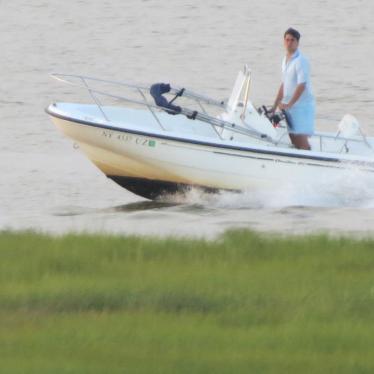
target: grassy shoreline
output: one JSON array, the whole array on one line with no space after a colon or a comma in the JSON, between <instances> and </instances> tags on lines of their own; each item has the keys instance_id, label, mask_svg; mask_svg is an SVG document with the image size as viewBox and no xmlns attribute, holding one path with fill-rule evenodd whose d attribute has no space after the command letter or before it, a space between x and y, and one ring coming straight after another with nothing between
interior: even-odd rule
<instances>
[{"instance_id":1,"label":"grassy shoreline","mask_svg":"<svg viewBox=\"0 0 374 374\"><path fill-rule=\"evenodd\" d=\"M166 238L162 239L100 235L66 235L59 237L30 233L0 232L0 346L2 371L9 373L125 373L249 373L305 373L328 372L332 373L373 372L374 320L374 239L331 238L321 235L298 237L266 236L247 231L238 230L228 232L215 241Z\"/></svg>"}]
</instances>

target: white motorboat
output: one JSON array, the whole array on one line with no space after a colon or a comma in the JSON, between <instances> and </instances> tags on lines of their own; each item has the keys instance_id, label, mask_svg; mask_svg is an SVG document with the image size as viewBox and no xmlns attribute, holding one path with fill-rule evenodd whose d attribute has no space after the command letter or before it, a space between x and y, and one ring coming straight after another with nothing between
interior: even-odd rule
<instances>
[{"instance_id":1,"label":"white motorboat","mask_svg":"<svg viewBox=\"0 0 374 374\"><path fill-rule=\"evenodd\" d=\"M52 74L53 78L85 88L94 102L89 104L59 102L51 104L46 110L54 123L63 133L74 141L86 155L107 177L136 194L151 199L155 199L166 193L184 191L192 186L210 191L229 190L238 191L277 186L285 181L302 186L316 180L334 181L348 170L358 170L374 181L374 138L365 136L354 116L345 115L339 125L336 133L316 132L310 139L311 151L296 149L291 145L288 136L285 113L270 115L265 107L256 109L249 97L251 79L250 70L246 67L238 75L230 97L227 101L216 100L185 89L164 84L144 86L74 75ZM116 104L103 105L103 99L111 99ZM166 99L165 95L174 95L171 99Z\"/></svg>"}]
</instances>

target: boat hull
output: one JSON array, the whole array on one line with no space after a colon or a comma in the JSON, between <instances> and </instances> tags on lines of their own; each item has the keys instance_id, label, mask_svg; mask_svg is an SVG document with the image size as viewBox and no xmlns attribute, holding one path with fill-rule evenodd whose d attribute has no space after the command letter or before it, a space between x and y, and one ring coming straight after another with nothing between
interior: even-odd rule
<instances>
[{"instance_id":1,"label":"boat hull","mask_svg":"<svg viewBox=\"0 0 374 374\"><path fill-rule=\"evenodd\" d=\"M210 188L202 186L191 185L180 183L175 183L167 181L153 180L142 178L119 176L114 176L108 175L107 177L111 179L116 183L122 187L135 194L148 199L153 200L157 199L163 196L178 194L184 194L191 190L191 188L196 188L201 190L207 193L217 193L221 190L214 188Z\"/></svg>"},{"instance_id":2,"label":"boat hull","mask_svg":"<svg viewBox=\"0 0 374 374\"><path fill-rule=\"evenodd\" d=\"M153 200L164 194L187 190L192 186L215 192L221 190L246 190L266 188L276 188L284 182L300 186L307 185L317 180L337 181L343 178L347 170L352 167L335 158L330 158L309 156L302 152L298 154L281 152L270 149L258 149L216 142L209 139L184 139L162 134L157 134L132 128L117 128L106 125L59 116L49 112L55 125L67 136L77 142L84 153L105 175L123 187L136 194ZM366 166L358 168L374 178L373 168Z\"/></svg>"}]
</instances>

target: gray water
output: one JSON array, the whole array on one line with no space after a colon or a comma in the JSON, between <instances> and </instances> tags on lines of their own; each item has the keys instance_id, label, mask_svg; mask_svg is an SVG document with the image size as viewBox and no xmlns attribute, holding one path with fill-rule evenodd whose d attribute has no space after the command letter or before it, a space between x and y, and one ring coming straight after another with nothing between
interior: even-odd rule
<instances>
[{"instance_id":1,"label":"gray water","mask_svg":"<svg viewBox=\"0 0 374 374\"><path fill-rule=\"evenodd\" d=\"M359 175L349 175L332 185L319 183L299 191L289 184L272 191L255 191L250 193L207 195L192 190L185 200L177 197L164 202L149 202L126 191L107 179L65 138L53 126L43 110L52 101L78 101L78 97L71 89L52 81L47 74L51 72L72 73L144 83L163 81L173 82L221 99L228 97L238 70L247 62L253 71L252 99L259 105L272 103L280 82L280 65L283 54L282 39L284 30L291 25L302 32L301 49L311 60L313 85L317 102L318 130L334 131L340 118L348 112L356 116L367 134L374 135L373 113L374 89L373 51L374 41L374 3L368 0L344 1L330 1L280 0L276 2L239 0L234 2L216 0L136 1L98 1L17 0L0 2L0 71L1 75L0 94L0 229L29 229L57 233L72 231L98 231L143 234L197 236L213 237L231 227L243 227L269 232L300 233L326 231L333 234L352 233L360 235L370 234L374 227L374 192Z\"/></svg>"}]
</instances>

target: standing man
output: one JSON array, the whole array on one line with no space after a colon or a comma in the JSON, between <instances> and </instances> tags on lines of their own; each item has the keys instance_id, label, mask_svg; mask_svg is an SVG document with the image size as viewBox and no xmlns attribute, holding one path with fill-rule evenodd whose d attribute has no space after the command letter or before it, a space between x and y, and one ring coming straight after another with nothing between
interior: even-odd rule
<instances>
[{"instance_id":1,"label":"standing man","mask_svg":"<svg viewBox=\"0 0 374 374\"><path fill-rule=\"evenodd\" d=\"M286 51L286 55L283 60L282 65L282 82L277 95L272 111L275 111L278 106L280 110L285 110L289 120L289 135L292 143L297 149L311 150L308 140L308 136L312 135L314 131L315 109L315 101L311 90L309 62L301 53L298 49L300 37L300 32L290 27L284 34L284 44Z\"/></svg>"}]
</instances>

